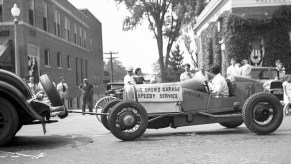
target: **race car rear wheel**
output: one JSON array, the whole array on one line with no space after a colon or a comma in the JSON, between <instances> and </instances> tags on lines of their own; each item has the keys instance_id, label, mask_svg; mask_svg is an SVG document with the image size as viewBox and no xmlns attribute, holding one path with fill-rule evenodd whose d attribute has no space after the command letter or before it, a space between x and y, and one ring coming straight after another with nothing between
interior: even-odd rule
<instances>
[{"instance_id":1,"label":"race car rear wheel","mask_svg":"<svg viewBox=\"0 0 291 164\"><path fill-rule=\"evenodd\" d=\"M109 113L113 106L114 106L122 100L114 99L116 100L113 100L107 103L103 109L102 109L101 113L105 113L109 114ZM106 129L109 130L110 130L108 126L108 116L104 115L101 115L101 122Z\"/></svg>"},{"instance_id":2,"label":"race car rear wheel","mask_svg":"<svg viewBox=\"0 0 291 164\"><path fill-rule=\"evenodd\" d=\"M115 97L111 96L106 96L98 100L94 108L95 109L95 113L102 113L102 109L106 106L107 103L111 101L116 99ZM101 122L101 115L96 115L97 120L100 122Z\"/></svg>"},{"instance_id":3,"label":"race car rear wheel","mask_svg":"<svg viewBox=\"0 0 291 164\"><path fill-rule=\"evenodd\" d=\"M56 89L56 88L53 84L49 79L47 75L45 74L41 76L40 77L40 81L42 85L42 86L46 93L51 103L51 105L55 107L56 106L62 106L64 105L62 100ZM61 115L58 115L58 117L60 117L62 119L68 116L68 112L65 106L65 113Z\"/></svg>"},{"instance_id":4,"label":"race car rear wheel","mask_svg":"<svg viewBox=\"0 0 291 164\"><path fill-rule=\"evenodd\" d=\"M253 95L248 98L245 103L243 107L242 113L243 115L243 120L248 129L255 133L262 135L271 133L275 131L281 124L283 119L283 108L278 98L271 94L266 92L261 92Z\"/></svg>"},{"instance_id":5,"label":"race car rear wheel","mask_svg":"<svg viewBox=\"0 0 291 164\"><path fill-rule=\"evenodd\" d=\"M131 101L123 101L114 106L109 115L109 122L108 120L110 130L114 136L124 141L128 141L137 139L138 138L145 132L148 125L148 116L146 111L143 106L138 103L139 102Z\"/></svg>"},{"instance_id":6,"label":"race car rear wheel","mask_svg":"<svg viewBox=\"0 0 291 164\"><path fill-rule=\"evenodd\" d=\"M227 128L236 128L244 123L242 122L244 121L231 121L229 122L224 122L218 123L221 125Z\"/></svg>"},{"instance_id":7,"label":"race car rear wheel","mask_svg":"<svg viewBox=\"0 0 291 164\"><path fill-rule=\"evenodd\" d=\"M2 146L8 143L15 135L18 129L19 125L19 120L18 115L15 109L11 103L7 100L3 98L0 98L0 146Z\"/></svg>"}]
</instances>

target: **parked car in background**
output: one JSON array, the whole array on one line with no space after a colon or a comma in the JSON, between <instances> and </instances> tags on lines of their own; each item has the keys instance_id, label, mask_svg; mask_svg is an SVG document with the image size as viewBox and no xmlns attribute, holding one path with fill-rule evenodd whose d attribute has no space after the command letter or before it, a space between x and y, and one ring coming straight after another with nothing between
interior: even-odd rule
<instances>
[{"instance_id":1,"label":"parked car in background","mask_svg":"<svg viewBox=\"0 0 291 164\"><path fill-rule=\"evenodd\" d=\"M124 83L122 82L111 82L107 84L106 89L107 90L105 94L108 96L117 97L115 98L122 99L123 93Z\"/></svg>"},{"instance_id":2,"label":"parked car in background","mask_svg":"<svg viewBox=\"0 0 291 164\"><path fill-rule=\"evenodd\" d=\"M284 77L280 77L279 71L274 67L252 67L251 70L251 78L262 82L265 84L263 84L265 91L269 92L274 95L280 100L282 101L283 99L283 89L282 85L283 81L281 79L285 78Z\"/></svg>"}]
</instances>

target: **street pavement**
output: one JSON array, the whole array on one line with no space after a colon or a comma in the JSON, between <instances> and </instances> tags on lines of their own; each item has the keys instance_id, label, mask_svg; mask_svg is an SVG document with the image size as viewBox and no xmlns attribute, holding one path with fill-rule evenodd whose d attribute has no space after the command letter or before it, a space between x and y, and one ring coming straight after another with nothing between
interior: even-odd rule
<instances>
[{"instance_id":1,"label":"street pavement","mask_svg":"<svg viewBox=\"0 0 291 164\"><path fill-rule=\"evenodd\" d=\"M122 163L195 163L251 163L265 164L272 163L291 163L291 116L285 116L282 124L276 132L270 135L257 135L251 132L243 125L235 129L227 129L217 124L201 125L177 128L175 129L169 128L154 130L150 129L146 131L144 135L136 141L124 142L116 138L108 131L103 126L93 115L70 114L67 118L61 120L57 118L58 123L46 124L47 132L44 136L41 125L35 125L23 126L9 146L0 148L0 164L21 163L37 164L56 163L77 163L81 164L92 163Z\"/></svg>"}]
</instances>

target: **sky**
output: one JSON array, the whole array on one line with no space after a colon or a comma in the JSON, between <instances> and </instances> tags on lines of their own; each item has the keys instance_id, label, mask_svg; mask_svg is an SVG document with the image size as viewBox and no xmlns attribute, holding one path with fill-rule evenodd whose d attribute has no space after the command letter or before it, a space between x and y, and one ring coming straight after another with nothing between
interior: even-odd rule
<instances>
[{"instance_id":1,"label":"sky","mask_svg":"<svg viewBox=\"0 0 291 164\"><path fill-rule=\"evenodd\" d=\"M147 23L145 20L143 25L139 27L132 31L122 31L122 23L124 19L128 14L127 10L123 7L118 7L113 0L67 0L73 4L76 8L81 9L87 8L102 24L103 46L103 52L107 53L111 51L114 52L118 52L118 54L112 56L117 58L117 60L121 61L124 67L132 66L133 68L140 67L143 73L153 73L152 64L158 60L158 54L157 45L153 33L147 27ZM110 55L104 53L103 57L105 62Z\"/></svg>"}]
</instances>

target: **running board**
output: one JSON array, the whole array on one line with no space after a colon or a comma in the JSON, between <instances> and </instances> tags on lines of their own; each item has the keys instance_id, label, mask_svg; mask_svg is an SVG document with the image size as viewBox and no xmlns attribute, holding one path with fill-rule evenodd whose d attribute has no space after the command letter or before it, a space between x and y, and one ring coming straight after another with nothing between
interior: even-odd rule
<instances>
[{"instance_id":1,"label":"running board","mask_svg":"<svg viewBox=\"0 0 291 164\"><path fill-rule=\"evenodd\" d=\"M243 114L228 114L218 115L202 112L197 112L197 114L198 114L210 117L217 118L229 118L240 117L241 119L242 115Z\"/></svg>"}]
</instances>

